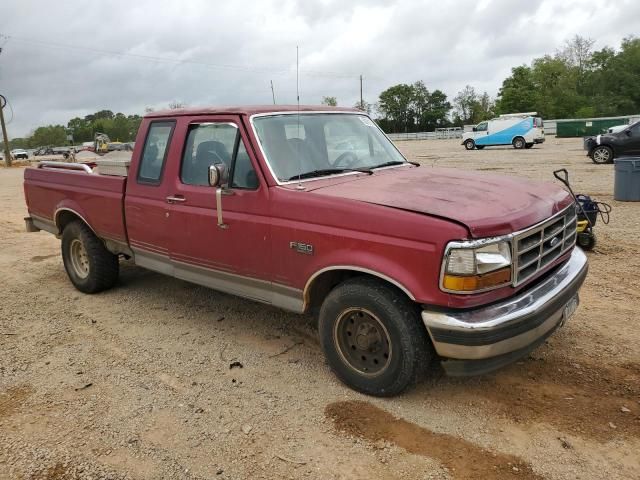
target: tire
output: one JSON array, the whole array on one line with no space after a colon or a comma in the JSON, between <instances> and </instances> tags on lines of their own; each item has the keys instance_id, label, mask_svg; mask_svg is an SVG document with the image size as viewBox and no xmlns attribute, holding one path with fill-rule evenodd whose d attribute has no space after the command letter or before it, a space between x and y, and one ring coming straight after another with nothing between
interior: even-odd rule
<instances>
[{"instance_id":1,"label":"tire","mask_svg":"<svg viewBox=\"0 0 640 480\"><path fill-rule=\"evenodd\" d=\"M111 288L117 282L119 271L119 262L118 257L107 250L101 240L82 222L76 221L70 223L64 228L61 245L64 266L69 278L74 286L82 292L92 294Z\"/></svg>"},{"instance_id":2,"label":"tire","mask_svg":"<svg viewBox=\"0 0 640 480\"><path fill-rule=\"evenodd\" d=\"M605 145L600 145L595 148L591 151L590 156L593 162L597 164L603 164L612 163L614 155L613 154L613 150L609 147Z\"/></svg>"},{"instance_id":3,"label":"tire","mask_svg":"<svg viewBox=\"0 0 640 480\"><path fill-rule=\"evenodd\" d=\"M513 147L516 149L522 149L526 147L526 143L523 137L515 137L512 142Z\"/></svg>"},{"instance_id":4,"label":"tire","mask_svg":"<svg viewBox=\"0 0 640 480\"><path fill-rule=\"evenodd\" d=\"M464 145L466 149L467 150L472 150L477 147L476 146L475 143L472 139L469 139L464 142Z\"/></svg>"},{"instance_id":5,"label":"tire","mask_svg":"<svg viewBox=\"0 0 640 480\"><path fill-rule=\"evenodd\" d=\"M384 397L397 395L415 383L421 372L427 368L433 357L433 348L415 305L399 291L377 279L366 277L355 277L344 282L332 290L322 304L319 316L319 331L322 347L331 369L342 382L353 389L369 395Z\"/></svg>"},{"instance_id":6,"label":"tire","mask_svg":"<svg viewBox=\"0 0 640 480\"><path fill-rule=\"evenodd\" d=\"M587 251L591 251L595 246L597 242L597 239L594 233L584 232L578 234L577 239L577 243L583 250Z\"/></svg>"},{"instance_id":7,"label":"tire","mask_svg":"<svg viewBox=\"0 0 640 480\"><path fill-rule=\"evenodd\" d=\"M479 150L481 150L486 147L483 145L476 145L476 148Z\"/></svg>"},{"instance_id":8,"label":"tire","mask_svg":"<svg viewBox=\"0 0 640 480\"><path fill-rule=\"evenodd\" d=\"M526 143L525 146L526 149L529 149L533 147L535 145L532 143Z\"/></svg>"}]
</instances>

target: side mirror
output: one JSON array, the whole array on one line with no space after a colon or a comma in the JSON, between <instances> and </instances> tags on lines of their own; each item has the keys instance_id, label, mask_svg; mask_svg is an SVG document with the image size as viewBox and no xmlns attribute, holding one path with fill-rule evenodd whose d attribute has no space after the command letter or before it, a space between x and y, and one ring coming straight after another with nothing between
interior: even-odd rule
<instances>
[{"instance_id":1,"label":"side mirror","mask_svg":"<svg viewBox=\"0 0 640 480\"><path fill-rule=\"evenodd\" d=\"M210 186L215 187L225 187L228 182L228 171L226 165L223 163L217 163L210 166L208 172L208 181Z\"/></svg>"},{"instance_id":2,"label":"side mirror","mask_svg":"<svg viewBox=\"0 0 640 480\"><path fill-rule=\"evenodd\" d=\"M478 131L477 130L477 127L473 127L472 130L474 132Z\"/></svg>"},{"instance_id":3,"label":"side mirror","mask_svg":"<svg viewBox=\"0 0 640 480\"><path fill-rule=\"evenodd\" d=\"M221 166L220 164L209 165L208 176L208 182L211 187L217 187L220 185L222 177Z\"/></svg>"},{"instance_id":4,"label":"side mirror","mask_svg":"<svg viewBox=\"0 0 640 480\"><path fill-rule=\"evenodd\" d=\"M632 132L631 129L626 129L628 130L625 130L626 135L628 136L632 136Z\"/></svg>"}]
</instances>

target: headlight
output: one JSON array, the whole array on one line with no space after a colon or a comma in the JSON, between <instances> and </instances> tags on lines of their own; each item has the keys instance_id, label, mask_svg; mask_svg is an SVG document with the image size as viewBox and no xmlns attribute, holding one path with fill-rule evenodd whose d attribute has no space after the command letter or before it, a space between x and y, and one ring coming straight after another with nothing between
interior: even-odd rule
<instances>
[{"instance_id":1,"label":"headlight","mask_svg":"<svg viewBox=\"0 0 640 480\"><path fill-rule=\"evenodd\" d=\"M497 240L491 243L481 242L451 242L447 247L445 257L443 261L441 288L446 291L458 293L473 293L494 288L511 283L511 251L510 242Z\"/></svg>"}]
</instances>

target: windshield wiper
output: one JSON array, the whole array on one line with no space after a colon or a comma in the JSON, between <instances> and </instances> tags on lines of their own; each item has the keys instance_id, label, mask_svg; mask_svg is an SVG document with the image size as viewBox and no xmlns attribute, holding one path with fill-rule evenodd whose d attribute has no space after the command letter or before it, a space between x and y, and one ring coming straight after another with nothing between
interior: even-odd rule
<instances>
[{"instance_id":1,"label":"windshield wiper","mask_svg":"<svg viewBox=\"0 0 640 480\"><path fill-rule=\"evenodd\" d=\"M374 169L398 165L402 165L406 163L419 167L420 165L419 163L410 161L399 161L395 160L397 161L389 161L369 168Z\"/></svg>"},{"instance_id":2,"label":"windshield wiper","mask_svg":"<svg viewBox=\"0 0 640 480\"><path fill-rule=\"evenodd\" d=\"M305 179L347 172L355 172L366 173L370 175L373 174L372 170L368 168L330 168L328 169L320 169L306 172L290 177L285 181L293 181L299 179Z\"/></svg>"}]
</instances>

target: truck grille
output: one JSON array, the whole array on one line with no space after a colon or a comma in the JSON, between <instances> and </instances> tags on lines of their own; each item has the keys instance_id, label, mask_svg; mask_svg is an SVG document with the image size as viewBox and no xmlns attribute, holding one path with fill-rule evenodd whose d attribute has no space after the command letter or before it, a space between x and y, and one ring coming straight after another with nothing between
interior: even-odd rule
<instances>
[{"instance_id":1,"label":"truck grille","mask_svg":"<svg viewBox=\"0 0 640 480\"><path fill-rule=\"evenodd\" d=\"M575 244L577 223L575 205L571 206L548 220L517 234L513 238L514 264L514 286L517 286L533 276L542 269L572 248Z\"/></svg>"}]
</instances>

